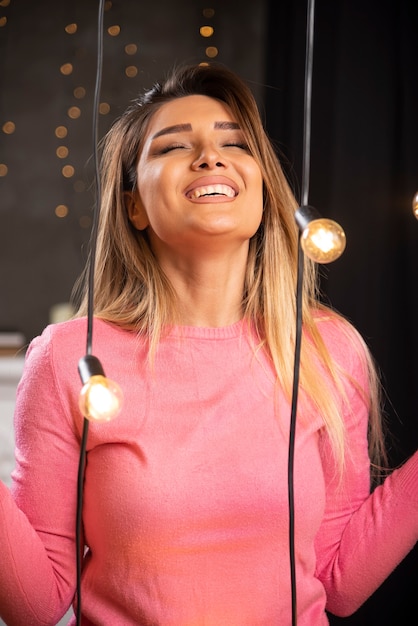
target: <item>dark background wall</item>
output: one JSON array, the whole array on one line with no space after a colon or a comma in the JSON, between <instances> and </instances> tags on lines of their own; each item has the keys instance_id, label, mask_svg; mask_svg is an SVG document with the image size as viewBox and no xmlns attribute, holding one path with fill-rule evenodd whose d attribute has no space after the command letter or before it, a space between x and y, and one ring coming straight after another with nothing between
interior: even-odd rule
<instances>
[{"instance_id":1,"label":"dark background wall","mask_svg":"<svg viewBox=\"0 0 418 626\"><path fill-rule=\"evenodd\" d=\"M392 463L397 464L417 447L418 367L418 223L412 212L412 198L418 190L418 159L417 2L413 0L316 0L315 21L310 202L324 215L336 219L347 233L347 248L341 260L322 268L324 297L353 321L365 337L380 365L388 398L386 410L394 441L391 448ZM92 103L96 66L98 1L0 0L0 175L0 207L0 329L20 329L29 341L49 322L51 306L69 300L73 284L85 261L92 216ZM206 46L218 48L217 60L237 71L252 87L265 117L267 128L282 155L289 178L298 194L301 170L306 4L303 0L218 0L208 3L198 0L156 0L149 2L114 0L105 11L104 61L101 102L110 106L100 117L99 134L103 134L128 101L159 78L175 62L208 60ZM332 624L394 625L412 623L418 615L416 606L417 554L416 549L373 597L351 619L330 618ZM206 24L214 27L213 37L203 38L198 30ZM72 105L80 108L80 116L72 120L67 113ZM55 128L64 125L68 136L56 138ZM137 67L137 74L129 79L125 72L127 66ZM64 27L76 22L78 31L69 35ZM107 27L120 26L119 35L108 35ZM61 159L55 154L59 146L70 151ZM65 178L62 167L73 166L74 174ZM72 72L64 75L59 68L71 62ZM56 216L58 206L66 206L66 216ZM133 55L126 52L128 43L138 46ZM12 133L5 132L7 121L16 125ZM211 18L203 16L206 8L215 10ZM83 98L75 90L81 87L87 90Z\"/></svg>"}]
</instances>

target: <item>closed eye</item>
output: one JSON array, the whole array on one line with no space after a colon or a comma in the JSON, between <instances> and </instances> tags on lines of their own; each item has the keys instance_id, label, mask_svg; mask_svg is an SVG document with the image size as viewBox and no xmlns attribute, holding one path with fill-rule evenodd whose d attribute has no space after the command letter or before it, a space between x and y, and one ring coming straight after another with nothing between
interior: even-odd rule
<instances>
[{"instance_id":1,"label":"closed eye","mask_svg":"<svg viewBox=\"0 0 418 626\"><path fill-rule=\"evenodd\" d=\"M164 155L176 150L180 150L187 149L189 146L185 144L174 142L176 143L171 143L157 149L155 153L157 155ZM236 148L244 151L248 153L250 151L248 146L245 142L235 141L231 141L221 145L222 148Z\"/></svg>"},{"instance_id":2,"label":"closed eye","mask_svg":"<svg viewBox=\"0 0 418 626\"><path fill-rule=\"evenodd\" d=\"M249 152L249 148L248 144L240 142L230 142L222 145L224 146L222 147L235 147L243 150Z\"/></svg>"},{"instance_id":3,"label":"closed eye","mask_svg":"<svg viewBox=\"0 0 418 626\"><path fill-rule=\"evenodd\" d=\"M184 149L187 147L183 144L179 144L175 143L177 144L170 144L166 146L165 146L158 151L159 154L166 154L174 150L179 149Z\"/></svg>"}]
</instances>

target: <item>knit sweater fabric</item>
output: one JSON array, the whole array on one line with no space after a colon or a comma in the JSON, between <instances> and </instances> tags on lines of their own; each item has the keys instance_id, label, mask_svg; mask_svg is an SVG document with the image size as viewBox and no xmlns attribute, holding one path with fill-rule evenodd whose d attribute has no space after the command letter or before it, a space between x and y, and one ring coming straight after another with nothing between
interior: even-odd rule
<instances>
[{"instance_id":1,"label":"knit sweater fabric","mask_svg":"<svg viewBox=\"0 0 418 626\"><path fill-rule=\"evenodd\" d=\"M290 404L275 381L271 364L262 350L254 350L255 337L244 321L224 328L175 327L161 340L152 369L147 362L146 345L133 333L95 319L93 352L100 360L108 377L120 383L124 394L123 411L111 422L89 424L83 503L83 526L86 549L81 586L83 625L204 626L266 626L290 624L292 611L289 542L288 468ZM343 380L349 401L344 411L347 439L346 465L340 481L321 415L311 406L300 410L297 418L293 483L295 498L295 559L298 626L326 626L326 610L345 616L356 610L416 544L418 528L418 457L417 453L370 495L367 434L368 412L362 391L367 390L365 358L356 335L341 333L340 322L329 317L317 323L332 357L348 374ZM15 414L16 460L11 491L0 483L0 614L10 626L55 625L73 602L76 586L75 530L78 468L83 419L77 404L81 385L77 370L79 358L85 353L86 318L49 326L29 345L24 372L18 388ZM331 388L329 379L319 366L320 383Z\"/></svg>"}]
</instances>

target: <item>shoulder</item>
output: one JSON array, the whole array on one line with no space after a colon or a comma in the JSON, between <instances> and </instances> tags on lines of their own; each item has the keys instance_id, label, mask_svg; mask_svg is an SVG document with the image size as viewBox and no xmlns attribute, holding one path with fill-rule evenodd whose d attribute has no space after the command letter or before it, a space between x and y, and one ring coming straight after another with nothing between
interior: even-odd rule
<instances>
[{"instance_id":1,"label":"shoulder","mask_svg":"<svg viewBox=\"0 0 418 626\"><path fill-rule=\"evenodd\" d=\"M77 370L79 360L87 353L87 338L88 326L86 317L82 317L63 322L46 326L42 333L31 341L26 354L26 361L32 367L45 367L49 365L56 373ZM124 346L133 342L134 334L115 325L95 318L92 327L92 351L98 358L107 361L115 359L124 352Z\"/></svg>"},{"instance_id":2,"label":"shoulder","mask_svg":"<svg viewBox=\"0 0 418 626\"><path fill-rule=\"evenodd\" d=\"M81 385L80 375L78 370L80 359L86 355L87 321L85 317L46 326L42 333L31 341L26 354L22 376L19 383L18 392L21 407L29 402L39 407L39 413L43 414L46 406L55 408L60 407L71 421L71 414L78 414L77 404ZM93 325L92 352L100 361L107 376L117 381L132 361L138 341L135 334L96 318Z\"/></svg>"},{"instance_id":3,"label":"shoulder","mask_svg":"<svg viewBox=\"0 0 418 626\"><path fill-rule=\"evenodd\" d=\"M371 356L366 342L360 333L352 323L340 314L330 309L325 308L314 310L313 315L314 325L328 353L334 362L345 371L362 376L366 376L369 365L370 367Z\"/></svg>"},{"instance_id":4,"label":"shoulder","mask_svg":"<svg viewBox=\"0 0 418 626\"><path fill-rule=\"evenodd\" d=\"M66 360L72 356L81 355L85 352L87 325L86 317L72 320L46 326L40 335L36 336L29 345L26 355L26 360L32 363L58 360L62 359Z\"/></svg>"},{"instance_id":5,"label":"shoulder","mask_svg":"<svg viewBox=\"0 0 418 626\"><path fill-rule=\"evenodd\" d=\"M333 344L341 345L341 342L351 344L354 342L356 344L362 344L364 342L359 332L351 322L340 314L335 311L326 308L324 309L317 309L313 311L313 317L315 324L324 340Z\"/></svg>"}]
</instances>

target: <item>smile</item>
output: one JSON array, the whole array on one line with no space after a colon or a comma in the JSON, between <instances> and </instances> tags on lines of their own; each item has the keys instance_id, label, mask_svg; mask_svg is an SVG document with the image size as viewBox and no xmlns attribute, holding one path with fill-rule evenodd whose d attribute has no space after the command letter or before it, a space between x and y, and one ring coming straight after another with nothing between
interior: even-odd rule
<instances>
[{"instance_id":1,"label":"smile","mask_svg":"<svg viewBox=\"0 0 418 626\"><path fill-rule=\"evenodd\" d=\"M190 191L187 195L188 198L193 199L197 199L201 197L214 196L224 196L230 198L234 198L237 194L233 188L228 185L222 184L215 184L211 185L198 187Z\"/></svg>"}]
</instances>

